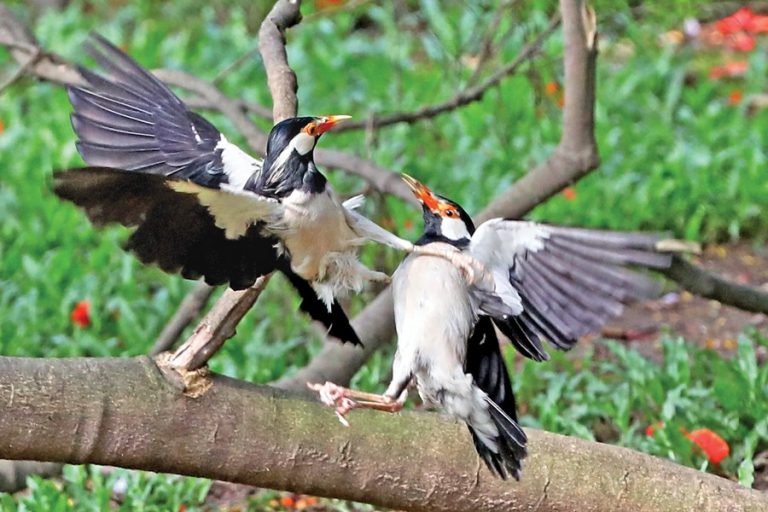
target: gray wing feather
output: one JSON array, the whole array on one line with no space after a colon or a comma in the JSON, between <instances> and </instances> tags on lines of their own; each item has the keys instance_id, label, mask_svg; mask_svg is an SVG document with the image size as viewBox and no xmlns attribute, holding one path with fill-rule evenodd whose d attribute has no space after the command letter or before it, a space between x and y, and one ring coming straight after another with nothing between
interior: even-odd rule
<instances>
[{"instance_id":1,"label":"gray wing feather","mask_svg":"<svg viewBox=\"0 0 768 512\"><path fill-rule=\"evenodd\" d=\"M655 269L668 267L671 263L671 256L656 250L656 244L662 237L656 234L602 231L542 225L528 222L499 219L492 219L479 227L470 244L470 252L498 275L507 275L510 283L520 295L523 310L516 315L494 316L494 323L509 337L515 337L514 344L526 357L539 360L545 358L541 351L540 339L547 339L558 348L565 349L572 347L578 337L600 330L610 318L618 316L629 301L655 296L659 291L658 283L646 275L629 267ZM507 284L496 282L499 289Z\"/></svg>"},{"instance_id":2,"label":"gray wing feather","mask_svg":"<svg viewBox=\"0 0 768 512\"><path fill-rule=\"evenodd\" d=\"M71 116L73 128L78 136L77 149L89 165L108 167L187 179L204 186L217 187L223 183L243 183L261 167L259 161L246 156L227 141L214 126L202 117L188 110L182 101L162 82L120 50L98 35L93 35L87 50L109 77L105 77L84 68L79 69L88 85L84 87L68 87L68 93L75 112ZM236 153L227 166L226 151Z\"/></svg>"}]
</instances>

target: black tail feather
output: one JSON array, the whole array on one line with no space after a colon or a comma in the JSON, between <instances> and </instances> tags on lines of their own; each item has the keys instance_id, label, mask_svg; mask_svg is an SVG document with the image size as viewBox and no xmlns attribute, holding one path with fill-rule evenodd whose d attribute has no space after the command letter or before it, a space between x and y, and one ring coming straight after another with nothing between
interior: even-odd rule
<instances>
[{"instance_id":1,"label":"black tail feather","mask_svg":"<svg viewBox=\"0 0 768 512\"><path fill-rule=\"evenodd\" d=\"M482 441L473 428L468 426L477 451L491 472L503 479L507 479L510 475L518 481L521 474L521 460L525 458L527 437L517 422L516 407L512 386L495 331L490 317L483 316L479 320L468 343L465 370L473 376L474 383L487 395L488 410L499 433L497 440L498 450L494 451Z\"/></svg>"}]
</instances>

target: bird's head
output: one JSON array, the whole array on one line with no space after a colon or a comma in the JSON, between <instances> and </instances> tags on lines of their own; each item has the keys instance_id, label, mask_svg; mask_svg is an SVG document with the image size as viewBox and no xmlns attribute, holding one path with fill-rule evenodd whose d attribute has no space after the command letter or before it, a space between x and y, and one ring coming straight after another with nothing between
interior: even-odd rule
<instances>
[{"instance_id":1,"label":"bird's head","mask_svg":"<svg viewBox=\"0 0 768 512\"><path fill-rule=\"evenodd\" d=\"M297 117L284 120L276 124L269 134L266 157L264 161L263 172L254 177L257 188L262 192L283 196L296 188L318 189L324 187L325 179L319 172L306 172L316 170L314 166L313 153L316 144L321 135L350 117L346 115L331 115L318 117Z\"/></svg>"},{"instance_id":2,"label":"bird's head","mask_svg":"<svg viewBox=\"0 0 768 512\"><path fill-rule=\"evenodd\" d=\"M441 240L455 244L467 243L474 232L475 228L471 218L459 204L449 199L434 193L425 185L405 173L401 176L422 205L424 224L424 238L430 240Z\"/></svg>"},{"instance_id":3,"label":"bird's head","mask_svg":"<svg viewBox=\"0 0 768 512\"><path fill-rule=\"evenodd\" d=\"M269 135L267 147L267 155L272 156L276 159L285 154L284 159L294 155L298 157L311 157L313 151L317 141L321 135L351 117L346 115L331 115L318 117L299 117L289 118L278 123L273 127Z\"/></svg>"}]
</instances>

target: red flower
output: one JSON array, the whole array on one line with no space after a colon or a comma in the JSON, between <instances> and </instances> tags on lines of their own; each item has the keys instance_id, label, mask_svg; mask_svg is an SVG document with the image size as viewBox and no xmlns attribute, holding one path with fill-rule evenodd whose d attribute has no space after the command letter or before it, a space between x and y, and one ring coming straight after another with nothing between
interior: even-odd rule
<instances>
[{"instance_id":1,"label":"red flower","mask_svg":"<svg viewBox=\"0 0 768 512\"><path fill-rule=\"evenodd\" d=\"M710 429L704 428L695 430L687 435L688 439L698 446L704 453L712 464L718 464L728 456L730 451L728 443L721 437Z\"/></svg>"},{"instance_id":2,"label":"red flower","mask_svg":"<svg viewBox=\"0 0 768 512\"><path fill-rule=\"evenodd\" d=\"M741 91L737 89L731 92L728 97L728 103L732 105L736 105L740 103L743 99L743 95Z\"/></svg>"},{"instance_id":3,"label":"red flower","mask_svg":"<svg viewBox=\"0 0 768 512\"><path fill-rule=\"evenodd\" d=\"M740 32L759 33L768 31L768 16L756 15L750 8L746 7L738 10L731 15L714 22L715 30L724 35L732 35Z\"/></svg>"},{"instance_id":4,"label":"red flower","mask_svg":"<svg viewBox=\"0 0 768 512\"><path fill-rule=\"evenodd\" d=\"M563 189L561 193L566 200L571 201L575 200L577 196L575 189L572 187L566 187L568 188Z\"/></svg>"},{"instance_id":5,"label":"red flower","mask_svg":"<svg viewBox=\"0 0 768 512\"><path fill-rule=\"evenodd\" d=\"M87 300L82 300L76 304L71 313L70 317L72 322L76 325L83 328L88 327L91 323L90 314L89 316L90 302Z\"/></svg>"},{"instance_id":6,"label":"red flower","mask_svg":"<svg viewBox=\"0 0 768 512\"><path fill-rule=\"evenodd\" d=\"M5 130L5 125L1 118L0 121L0 136Z\"/></svg>"}]
</instances>

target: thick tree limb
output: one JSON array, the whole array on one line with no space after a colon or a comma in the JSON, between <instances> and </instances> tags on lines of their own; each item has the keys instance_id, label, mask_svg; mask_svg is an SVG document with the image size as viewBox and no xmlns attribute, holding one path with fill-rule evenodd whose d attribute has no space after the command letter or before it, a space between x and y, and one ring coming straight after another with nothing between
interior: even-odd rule
<instances>
[{"instance_id":1,"label":"thick tree limb","mask_svg":"<svg viewBox=\"0 0 768 512\"><path fill-rule=\"evenodd\" d=\"M360 121L352 121L340 126L336 131L377 128L399 123L406 123L410 124L418 121L431 118L462 107L482 99L486 92L500 83L502 79L515 73L519 67L539 53L541 46L560 24L560 17L555 15L550 22L547 28L542 32L531 42L524 46L515 59L500 68L478 85L465 89L449 100L442 103L422 107L414 111L394 113Z\"/></svg>"},{"instance_id":2,"label":"thick tree limb","mask_svg":"<svg viewBox=\"0 0 768 512\"><path fill-rule=\"evenodd\" d=\"M162 372L151 359L33 359L0 357L0 457L76 463L91 463L207 477L277 489L368 502L401 510L466 512L505 510L569 511L573 510L653 512L674 511L764 511L768 506L768 495L742 488L733 482L630 450L528 429L530 456L524 462L523 480L519 483L495 479L475 455L466 427L435 414L408 412L392 416L359 411L353 414L351 428L341 428L330 409L287 393L214 375L207 391L194 400L173 383L175 371Z\"/></svg>"},{"instance_id":3,"label":"thick tree limb","mask_svg":"<svg viewBox=\"0 0 768 512\"><path fill-rule=\"evenodd\" d=\"M734 283L707 271L687 261L680 256L675 256L670 268L661 272L666 276L679 284L690 293L747 311L768 314L768 292L755 287Z\"/></svg>"}]
</instances>

